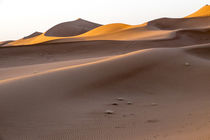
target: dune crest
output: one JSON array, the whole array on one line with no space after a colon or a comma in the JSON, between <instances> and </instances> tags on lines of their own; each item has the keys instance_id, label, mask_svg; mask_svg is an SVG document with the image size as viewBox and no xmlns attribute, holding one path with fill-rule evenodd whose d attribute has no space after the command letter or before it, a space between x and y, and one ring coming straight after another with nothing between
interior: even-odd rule
<instances>
[{"instance_id":1,"label":"dune crest","mask_svg":"<svg viewBox=\"0 0 210 140\"><path fill-rule=\"evenodd\" d=\"M189 15L190 16L185 17L188 18L197 17L201 17L210 16L210 5L206 5L194 13Z\"/></svg>"}]
</instances>

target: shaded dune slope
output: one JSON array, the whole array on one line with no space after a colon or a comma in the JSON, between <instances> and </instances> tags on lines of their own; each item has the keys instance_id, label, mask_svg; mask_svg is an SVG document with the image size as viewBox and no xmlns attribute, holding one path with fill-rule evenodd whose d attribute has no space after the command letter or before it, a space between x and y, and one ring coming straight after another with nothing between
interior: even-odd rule
<instances>
[{"instance_id":1,"label":"shaded dune slope","mask_svg":"<svg viewBox=\"0 0 210 140\"><path fill-rule=\"evenodd\" d=\"M192 29L180 30L176 32L176 37L181 38L185 38L186 40L190 40L195 42L199 41L197 42L201 42L205 43L210 41L210 28L200 28L195 29Z\"/></svg>"},{"instance_id":2,"label":"shaded dune slope","mask_svg":"<svg viewBox=\"0 0 210 140\"><path fill-rule=\"evenodd\" d=\"M197 46L193 46L184 50L189 53L190 53L190 54L198 57L202 59L207 60L209 61L210 59L210 49L209 45L195 45Z\"/></svg>"},{"instance_id":3,"label":"shaded dune slope","mask_svg":"<svg viewBox=\"0 0 210 140\"><path fill-rule=\"evenodd\" d=\"M44 35L46 36L63 37L73 36L81 34L91 30L102 25L94 23L81 19L76 19L78 20L67 22L66 22L56 25L47 31L46 32Z\"/></svg>"},{"instance_id":4,"label":"shaded dune slope","mask_svg":"<svg viewBox=\"0 0 210 140\"><path fill-rule=\"evenodd\" d=\"M32 38L38 36L42 34L41 32L35 32L31 34L30 35L23 38L23 39L27 39Z\"/></svg>"},{"instance_id":5,"label":"shaded dune slope","mask_svg":"<svg viewBox=\"0 0 210 140\"><path fill-rule=\"evenodd\" d=\"M176 19L172 18L164 18L155 20L148 23L149 26L152 26L162 30L173 30L180 29L195 28L206 27L210 26L210 17L195 17L191 18L180 18Z\"/></svg>"},{"instance_id":6,"label":"shaded dune slope","mask_svg":"<svg viewBox=\"0 0 210 140\"><path fill-rule=\"evenodd\" d=\"M65 140L70 139L86 139L88 140L99 139L106 140L108 137L100 135L108 132L117 123L113 123L117 116L109 120L103 119L104 116L97 112L102 112L106 108L104 99L109 99L118 96L126 95L133 98L141 97L147 93L151 96L160 95L164 94L163 98L176 94L182 97L186 97L192 101L199 101L197 95L205 98L210 89L209 84L209 78L205 75L209 75L210 62L204 57L197 59L207 54L202 49L210 48L208 43L205 47L198 46L179 48L162 48L142 50L120 55L89 63L56 69L15 79L0 81L0 92L1 96L0 101L1 103L0 110L3 115L0 120L0 130L4 130L2 137L6 139L24 138L33 139L43 139L48 140L53 138L57 139L61 138ZM146 137L146 129L139 132L137 125L131 132L126 129L115 129L109 139L126 139L130 138L134 139L140 137ZM175 124L183 124L183 119L171 121L169 119L166 126L162 124L161 129L155 130L151 129L150 133L163 130L169 134ZM170 112L170 108L167 118L180 117L174 112ZM88 130L95 135L82 134L83 130ZM61 124L65 124L72 129L66 130ZM184 62L189 62L192 66L186 67ZM178 106L185 103L180 98ZM123 133L124 138L119 135L115 135L118 132ZM119 119L118 123L127 122L123 119ZM96 133L96 129L100 129L103 133ZM163 116L159 115L162 122L164 124ZM101 118L101 122L97 122L96 118ZM199 49L199 57L197 57L197 49ZM186 111L185 108L180 108L181 111ZM199 133L194 134L193 136L199 136ZM139 110L139 106L133 110ZM194 74L199 71L203 73ZM143 123L137 119L136 122ZM10 123L15 121L15 125ZM89 101L82 104L85 100ZM167 139L162 136L161 139Z\"/></svg>"}]
</instances>

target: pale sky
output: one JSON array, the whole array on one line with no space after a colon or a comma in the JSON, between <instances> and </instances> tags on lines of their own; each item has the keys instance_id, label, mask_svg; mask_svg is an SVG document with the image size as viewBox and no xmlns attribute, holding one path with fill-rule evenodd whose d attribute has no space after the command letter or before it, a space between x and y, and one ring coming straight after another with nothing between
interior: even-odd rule
<instances>
[{"instance_id":1,"label":"pale sky","mask_svg":"<svg viewBox=\"0 0 210 140\"><path fill-rule=\"evenodd\" d=\"M173 18L182 17L186 16L194 12L199 9L206 4L210 4L210 0L0 0L0 13L1 17L0 26L0 41L14 39L18 39L28 35L36 31L44 32L53 26L59 23L74 20L78 18L82 18L90 21L102 24L117 23L135 24L139 24L155 19L163 17L169 17Z\"/></svg>"}]
</instances>

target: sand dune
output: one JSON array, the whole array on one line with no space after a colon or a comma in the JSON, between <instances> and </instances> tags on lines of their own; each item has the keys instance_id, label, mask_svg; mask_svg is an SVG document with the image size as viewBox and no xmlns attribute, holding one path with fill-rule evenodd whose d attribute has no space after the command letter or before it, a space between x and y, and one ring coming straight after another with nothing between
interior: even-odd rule
<instances>
[{"instance_id":1,"label":"sand dune","mask_svg":"<svg viewBox=\"0 0 210 140\"><path fill-rule=\"evenodd\" d=\"M32 38L38 36L42 34L41 32L35 32L31 34L30 35L23 38L23 39L27 39Z\"/></svg>"},{"instance_id":2,"label":"sand dune","mask_svg":"<svg viewBox=\"0 0 210 140\"><path fill-rule=\"evenodd\" d=\"M187 17L187 18L194 17L201 17L210 16L210 5L207 5L203 7L194 13L188 16Z\"/></svg>"},{"instance_id":3,"label":"sand dune","mask_svg":"<svg viewBox=\"0 0 210 140\"><path fill-rule=\"evenodd\" d=\"M176 32L176 37L182 38L186 38L187 40L191 40L195 42L199 41L200 42L204 42L208 41L207 42L209 41L210 31L210 27L206 28L202 28L192 29L180 30Z\"/></svg>"},{"instance_id":4,"label":"sand dune","mask_svg":"<svg viewBox=\"0 0 210 140\"><path fill-rule=\"evenodd\" d=\"M8 47L6 46L14 46L29 45L38 44L43 43L48 41L53 40L59 39L59 37L48 37L43 34L40 34L40 35L30 38L22 39L14 41L4 45L4 46Z\"/></svg>"},{"instance_id":5,"label":"sand dune","mask_svg":"<svg viewBox=\"0 0 210 140\"><path fill-rule=\"evenodd\" d=\"M191 16L179 19L165 18L154 20L144 24L136 25L130 25L117 23L100 26L80 19L76 21L59 24L44 33L35 33L17 41L0 43L0 140L192 140L209 140L210 120L210 104L209 100L210 80L210 35L210 18L208 15L208 6L206 6ZM93 30L86 30L95 26Z\"/></svg>"},{"instance_id":6,"label":"sand dune","mask_svg":"<svg viewBox=\"0 0 210 140\"><path fill-rule=\"evenodd\" d=\"M123 41L130 40L156 40L160 39L169 38L173 35L176 30L194 29L201 28L208 28L210 25L210 17L198 17L196 18L188 18L176 19L168 18L158 19L144 24L138 25L115 24L112 24L101 26L83 34L70 37L52 37L46 36L43 34L27 39L23 39L12 42L4 46L30 45L37 44L47 42L53 43L62 42L73 42L77 41L98 40L119 40Z\"/></svg>"},{"instance_id":7,"label":"sand dune","mask_svg":"<svg viewBox=\"0 0 210 140\"><path fill-rule=\"evenodd\" d=\"M1 124L0 129L6 131L2 134L3 139L25 139L85 139L89 140L96 139L120 139L124 140L131 139L147 138L156 136L159 139L170 139L173 135L173 139L181 138L182 139L196 137L199 139L203 134L208 135L204 130L208 129L209 125L205 123L209 121L207 109L205 107L209 106L209 101L207 98L209 90L209 78L205 76L209 74L210 63L206 57L199 57L207 54L200 50L198 58L196 49L202 50L210 47L209 43L205 47L199 46L186 47L177 49L173 48L169 49L165 48L143 50L137 51L122 55L115 56L80 65L70 66L55 69L39 73L8 80L4 80L0 82L1 104L0 109L3 114L0 121ZM135 102L131 107L122 104L117 108L109 105L117 97L123 97L127 100ZM102 112L108 108L112 109L117 113L112 117L104 116ZM148 107L153 102L157 102L159 107ZM190 63L190 66L185 66L186 61ZM179 98L179 104L174 100ZM189 119L183 120L186 116L191 118ZM15 122L11 126L9 122ZM188 132L197 131L193 134ZM194 74L200 71L203 73ZM180 110L174 111L177 107ZM111 131L112 135L107 136ZM148 121L153 123L144 123ZM201 120L197 118L204 118Z\"/></svg>"},{"instance_id":8,"label":"sand dune","mask_svg":"<svg viewBox=\"0 0 210 140\"><path fill-rule=\"evenodd\" d=\"M0 43L0 47L5 45L11 42L14 42L9 40L7 41L1 41Z\"/></svg>"},{"instance_id":9,"label":"sand dune","mask_svg":"<svg viewBox=\"0 0 210 140\"><path fill-rule=\"evenodd\" d=\"M128 41L113 41L105 40L103 41L99 40L95 41L86 41L74 42L58 43L60 42L55 43L41 44L37 45L8 47L1 48L0 55L1 57L0 62L0 66L4 68L16 66L31 65L43 63L49 63L57 61L63 61L81 59L93 58L98 57L105 57L107 56L123 54L143 49L155 48L159 48L168 47L166 48L179 47L193 45L206 43L210 43L208 37L209 37L208 28L204 29L188 30L190 29L184 30L178 30L171 35L171 37L165 39L159 40L150 40ZM1 72L0 75L1 77Z\"/></svg>"},{"instance_id":10,"label":"sand dune","mask_svg":"<svg viewBox=\"0 0 210 140\"><path fill-rule=\"evenodd\" d=\"M210 21L210 17L196 17L192 18L181 18L177 19L171 18L164 18L155 20L148 23L148 25L153 26L159 29L164 30L173 30L180 29L193 28L197 28L209 26Z\"/></svg>"},{"instance_id":11,"label":"sand dune","mask_svg":"<svg viewBox=\"0 0 210 140\"><path fill-rule=\"evenodd\" d=\"M30 45L37 44L45 42L52 40L54 40L67 37L69 36L73 36L81 34L86 32L97 27L102 26L99 24L94 23L81 19L76 19L78 20L67 22L66 22L56 25L44 33L42 34L31 35L30 37L24 38L7 44L4 46L13 46L26 45Z\"/></svg>"},{"instance_id":12,"label":"sand dune","mask_svg":"<svg viewBox=\"0 0 210 140\"><path fill-rule=\"evenodd\" d=\"M44 35L47 36L64 37L73 36L81 34L93 29L102 25L94 23L81 19L77 19L77 20L69 22L66 22L56 25L47 31L46 32Z\"/></svg>"}]
</instances>

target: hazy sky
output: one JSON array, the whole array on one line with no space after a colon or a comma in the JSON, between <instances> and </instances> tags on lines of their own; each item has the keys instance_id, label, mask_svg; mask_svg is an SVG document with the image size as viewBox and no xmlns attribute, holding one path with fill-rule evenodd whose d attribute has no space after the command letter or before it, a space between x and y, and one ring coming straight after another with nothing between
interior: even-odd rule
<instances>
[{"instance_id":1,"label":"hazy sky","mask_svg":"<svg viewBox=\"0 0 210 140\"><path fill-rule=\"evenodd\" d=\"M144 22L162 17L182 17L190 14L197 10L206 4L210 4L210 0L0 0L0 13L1 17L0 26L0 41L5 40L14 39L18 39L28 35L36 31L40 31L43 32L55 25L62 22L74 20L78 18L82 18L91 21L103 24L114 23L140 24Z\"/></svg>"}]
</instances>

